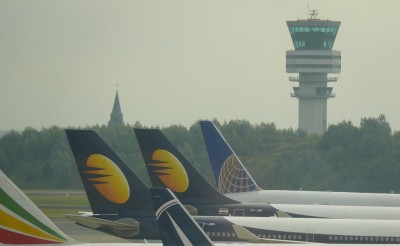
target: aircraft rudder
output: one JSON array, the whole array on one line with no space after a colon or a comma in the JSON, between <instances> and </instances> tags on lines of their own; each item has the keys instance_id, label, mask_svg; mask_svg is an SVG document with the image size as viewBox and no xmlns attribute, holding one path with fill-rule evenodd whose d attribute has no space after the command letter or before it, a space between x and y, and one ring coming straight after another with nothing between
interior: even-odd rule
<instances>
[{"instance_id":1,"label":"aircraft rudder","mask_svg":"<svg viewBox=\"0 0 400 246\"><path fill-rule=\"evenodd\" d=\"M224 163L227 158L234 154L232 150L227 142L224 138L221 133L216 127L212 121L199 121L200 126L209 157L216 180L219 176L220 171Z\"/></svg>"}]
</instances>

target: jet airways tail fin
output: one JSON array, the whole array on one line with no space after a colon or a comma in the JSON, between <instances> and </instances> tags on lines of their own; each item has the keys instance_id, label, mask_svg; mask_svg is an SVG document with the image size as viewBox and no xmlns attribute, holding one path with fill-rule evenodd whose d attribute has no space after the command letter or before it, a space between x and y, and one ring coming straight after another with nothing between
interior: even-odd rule
<instances>
[{"instance_id":1,"label":"jet airways tail fin","mask_svg":"<svg viewBox=\"0 0 400 246\"><path fill-rule=\"evenodd\" d=\"M218 192L215 188L210 185L206 180L191 164L183 155L163 134L159 129L134 129L143 157L148 172L152 183L153 187L163 187L168 188L173 191L180 201L185 204L195 205L196 204L233 204L238 202L231 199Z\"/></svg>"},{"instance_id":2,"label":"jet airways tail fin","mask_svg":"<svg viewBox=\"0 0 400 246\"><path fill-rule=\"evenodd\" d=\"M216 182L217 182L219 191L222 193L231 193L261 190L256 183L239 159L215 125L210 121L199 121L207 150Z\"/></svg>"},{"instance_id":3,"label":"jet airways tail fin","mask_svg":"<svg viewBox=\"0 0 400 246\"><path fill-rule=\"evenodd\" d=\"M177 246L200 245L205 246L210 245L214 245L210 239L184 208L179 201L169 189L163 188L152 188L151 191L155 212L158 223L163 245L166 246Z\"/></svg>"},{"instance_id":4,"label":"jet airways tail fin","mask_svg":"<svg viewBox=\"0 0 400 246\"><path fill-rule=\"evenodd\" d=\"M94 214L119 214L134 213L138 215L149 216L154 216L149 189L145 184L128 166L106 143L97 133L91 130L66 130L66 134L80 175L92 210Z\"/></svg>"},{"instance_id":5,"label":"jet airways tail fin","mask_svg":"<svg viewBox=\"0 0 400 246\"><path fill-rule=\"evenodd\" d=\"M61 244L76 243L78 242L70 238L58 229L40 210L10 179L8 179L4 173L0 171L0 244Z\"/></svg>"}]
</instances>

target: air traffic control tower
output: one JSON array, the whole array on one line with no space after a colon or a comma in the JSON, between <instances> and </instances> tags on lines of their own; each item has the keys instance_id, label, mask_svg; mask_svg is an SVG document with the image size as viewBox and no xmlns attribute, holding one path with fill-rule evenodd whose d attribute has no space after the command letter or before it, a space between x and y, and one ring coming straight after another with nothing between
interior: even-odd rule
<instances>
[{"instance_id":1,"label":"air traffic control tower","mask_svg":"<svg viewBox=\"0 0 400 246\"><path fill-rule=\"evenodd\" d=\"M286 73L298 73L298 76L289 77L289 81L298 82L298 87L293 87L294 92L290 95L299 99L299 103L298 128L306 131L310 133L322 134L327 128L327 99L336 96L332 92L332 87L328 87L328 82L336 82L338 77L328 77L329 73L337 74L341 72L341 52L332 50L337 33L340 25L340 21L320 20L316 10L311 10L309 18L305 20L287 21L287 23L293 43L295 49L286 51Z\"/></svg>"}]
</instances>

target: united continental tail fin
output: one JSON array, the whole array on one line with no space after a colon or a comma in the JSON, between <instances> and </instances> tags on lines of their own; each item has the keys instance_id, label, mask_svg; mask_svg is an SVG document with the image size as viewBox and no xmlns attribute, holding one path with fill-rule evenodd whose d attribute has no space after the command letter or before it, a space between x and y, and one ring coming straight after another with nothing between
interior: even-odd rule
<instances>
[{"instance_id":1,"label":"united continental tail fin","mask_svg":"<svg viewBox=\"0 0 400 246\"><path fill-rule=\"evenodd\" d=\"M201 245L203 246L214 245L210 239L184 208L182 205L170 190L165 188L152 188L151 191L156 217L158 221L159 228L161 235L163 246L178 246Z\"/></svg>"},{"instance_id":2,"label":"united continental tail fin","mask_svg":"<svg viewBox=\"0 0 400 246\"><path fill-rule=\"evenodd\" d=\"M141 179L137 177L124 161L113 151L97 133L91 130L66 130L66 134L78 168L91 207L94 214L116 214L123 215L125 214L143 216L154 216L151 199L148 188Z\"/></svg>"},{"instance_id":3,"label":"united continental tail fin","mask_svg":"<svg viewBox=\"0 0 400 246\"><path fill-rule=\"evenodd\" d=\"M49 244L76 243L78 242L70 238L62 232L41 212L39 208L30 201L21 190L18 189L10 179L8 179L4 173L0 171L0 244Z\"/></svg>"},{"instance_id":4,"label":"united continental tail fin","mask_svg":"<svg viewBox=\"0 0 400 246\"><path fill-rule=\"evenodd\" d=\"M150 177L153 187L161 187L168 188L173 191L180 201L184 204L196 205L225 204L234 204L238 202L226 197L209 184L203 177L189 162L183 155L163 134L159 129L134 129L143 157L145 164Z\"/></svg>"},{"instance_id":5,"label":"united continental tail fin","mask_svg":"<svg viewBox=\"0 0 400 246\"><path fill-rule=\"evenodd\" d=\"M220 132L211 121L199 121L212 168L216 182L217 182L219 191L222 193L228 193L243 192L261 190L256 183L239 159Z\"/></svg>"}]
</instances>

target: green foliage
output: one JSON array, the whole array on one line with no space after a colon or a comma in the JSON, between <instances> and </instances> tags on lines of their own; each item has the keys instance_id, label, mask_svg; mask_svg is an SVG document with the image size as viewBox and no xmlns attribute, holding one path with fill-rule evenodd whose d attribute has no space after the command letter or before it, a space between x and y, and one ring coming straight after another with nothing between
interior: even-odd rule
<instances>
[{"instance_id":1,"label":"green foliage","mask_svg":"<svg viewBox=\"0 0 400 246\"><path fill-rule=\"evenodd\" d=\"M349 121L344 121L335 125L331 125L323 135L309 135L304 131L289 129L278 130L273 123L252 124L246 120L233 120L221 123L216 120L214 122L259 185L265 189L289 189L376 192L400 192L397 179L400 175L400 132L391 133L390 125L382 114L377 118L362 118L359 127L355 126ZM15 183L23 188L54 188L81 189L82 185L63 129L54 126L39 130L28 128L21 132L12 131L5 134L0 140L0 167ZM167 136L211 183L215 184L200 128L196 121L189 129L181 125L173 125L161 129ZM149 180L137 141L131 126L113 127L96 125L85 129L94 129L130 166L148 185ZM135 127L147 127L135 122Z\"/></svg>"}]
</instances>

